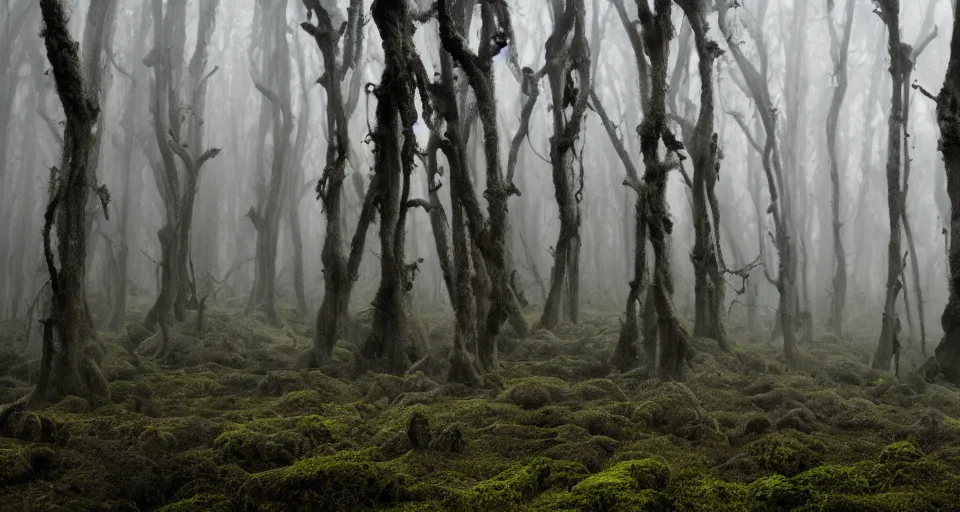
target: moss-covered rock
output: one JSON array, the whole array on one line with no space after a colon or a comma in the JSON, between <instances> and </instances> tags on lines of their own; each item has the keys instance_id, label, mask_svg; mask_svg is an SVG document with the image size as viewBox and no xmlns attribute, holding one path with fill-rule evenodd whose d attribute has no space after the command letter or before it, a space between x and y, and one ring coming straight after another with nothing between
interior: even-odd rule
<instances>
[{"instance_id":1,"label":"moss-covered rock","mask_svg":"<svg viewBox=\"0 0 960 512\"><path fill-rule=\"evenodd\" d=\"M239 491L240 500L247 510L262 511L299 510L353 510L396 502L403 497L406 489L412 482L410 477L395 472L385 464L372 461L367 455L356 452L343 452L332 456L302 459L287 467L270 470L252 475Z\"/></svg>"},{"instance_id":2,"label":"moss-covered rock","mask_svg":"<svg viewBox=\"0 0 960 512\"><path fill-rule=\"evenodd\" d=\"M30 462L21 449L0 449L0 485L10 485L20 483L29 479L33 474L33 469Z\"/></svg>"},{"instance_id":3,"label":"moss-covered rock","mask_svg":"<svg viewBox=\"0 0 960 512\"><path fill-rule=\"evenodd\" d=\"M788 476L796 475L821 463L823 459L824 446L808 435L794 431L769 434L756 441L751 442L745 446L747 452L751 454L759 467Z\"/></svg>"},{"instance_id":4,"label":"moss-covered rock","mask_svg":"<svg viewBox=\"0 0 960 512\"><path fill-rule=\"evenodd\" d=\"M627 398L621 388L614 382L608 379L591 379L578 383L573 386L572 390L575 397L582 401L604 400L625 401Z\"/></svg>"},{"instance_id":5,"label":"moss-covered rock","mask_svg":"<svg viewBox=\"0 0 960 512\"><path fill-rule=\"evenodd\" d=\"M221 434L213 443L224 461L237 463L246 469L253 471L263 470L289 464L296 460L309 454L317 446L334 440L330 428L333 423L318 416L306 416L306 417L277 420L258 420L236 427Z\"/></svg>"},{"instance_id":6,"label":"moss-covered rock","mask_svg":"<svg viewBox=\"0 0 960 512\"><path fill-rule=\"evenodd\" d=\"M647 394L647 400L643 402L633 411L632 420L664 433L669 433L691 440L709 442L727 442L715 419L706 411L697 397L686 385L674 382L667 382Z\"/></svg>"},{"instance_id":7,"label":"moss-covered rock","mask_svg":"<svg viewBox=\"0 0 960 512\"><path fill-rule=\"evenodd\" d=\"M307 385L301 373L290 370L278 370L269 372L262 378L258 385L258 390L265 395L274 396L281 396L289 392L298 391L305 389Z\"/></svg>"},{"instance_id":8,"label":"moss-covered rock","mask_svg":"<svg viewBox=\"0 0 960 512\"><path fill-rule=\"evenodd\" d=\"M526 410L537 409L551 403L558 403L566 399L570 391L569 386L565 381L550 377L534 377L507 382L507 390L500 395L499 400L516 405Z\"/></svg>"},{"instance_id":9,"label":"moss-covered rock","mask_svg":"<svg viewBox=\"0 0 960 512\"><path fill-rule=\"evenodd\" d=\"M589 511L640 510L667 510L666 498L660 491L665 491L670 481L670 468L662 458L656 457L646 459L620 462L602 471L583 480L573 487L572 492L577 498L581 510Z\"/></svg>"},{"instance_id":10,"label":"moss-covered rock","mask_svg":"<svg viewBox=\"0 0 960 512\"><path fill-rule=\"evenodd\" d=\"M568 489L588 475L585 467L574 462L558 461L540 457L533 460L526 464L515 466L492 478L479 483L469 490L463 493L460 499L461 510L478 512L492 510L516 508L518 503L524 502L549 489Z\"/></svg>"}]
</instances>

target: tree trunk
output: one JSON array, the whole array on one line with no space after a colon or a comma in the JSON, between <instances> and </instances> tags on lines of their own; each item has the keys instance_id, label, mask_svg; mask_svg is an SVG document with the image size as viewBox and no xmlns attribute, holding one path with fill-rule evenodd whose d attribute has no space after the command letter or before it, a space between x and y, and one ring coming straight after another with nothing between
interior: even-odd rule
<instances>
[{"instance_id":1,"label":"tree trunk","mask_svg":"<svg viewBox=\"0 0 960 512\"><path fill-rule=\"evenodd\" d=\"M487 371L496 369L497 338L504 322L509 321L519 337L525 336L528 328L515 290L511 285L511 272L506 246L506 236L508 229L508 197L519 192L513 183L504 179L499 147L500 140L496 114L495 84L492 69L494 51L499 51L508 44L502 35L513 33L506 6L481 5L482 32L485 40L492 40L496 45L483 44L479 53L473 53L467 46L465 37L454 29L455 22L448 10L447 1L440 1L438 9L442 43L451 61L443 60L443 78L446 84L453 84L453 60L460 64L477 98L477 108L483 131L483 144L486 167L486 190L483 194L488 203L488 218L484 219L473 183L466 168L465 141L461 141L459 109L454 98L452 85L447 85L445 98L439 110L446 122L449 147L445 149L451 168L452 197L454 208L462 207L473 244L473 295L476 299L478 314L477 358L480 368ZM466 254L459 257L454 254L455 263L459 264ZM466 28L465 19L460 19L460 25ZM466 291L457 289L458 294Z\"/></svg>"},{"instance_id":2,"label":"tree trunk","mask_svg":"<svg viewBox=\"0 0 960 512\"><path fill-rule=\"evenodd\" d=\"M882 329L872 365L876 369L888 370L896 349L895 339L897 322L895 308L896 298L902 286L900 279L902 259L901 246L901 236L902 196L900 179L903 124L901 118L903 111L903 81L905 77L904 68L909 59L910 46L902 43L899 30L899 0L880 0L878 14L885 23L888 33L888 49L891 60L890 72L893 82L890 117L888 121L888 148L886 169L888 210L890 237L888 244L886 290L882 320Z\"/></svg>"},{"instance_id":3,"label":"tree trunk","mask_svg":"<svg viewBox=\"0 0 960 512\"><path fill-rule=\"evenodd\" d=\"M330 362L336 341L344 335L349 318L349 304L354 284L357 280L368 229L375 215L378 195L378 178L374 178L363 195L362 178L355 172L353 176L358 194L362 194L362 206L348 256L344 254L343 239L344 224L342 205L343 189L350 146L348 120L357 103L354 92L359 90L357 78L359 74L358 64L363 40L360 0L352 0L349 14L347 35L342 49L337 46L336 30L326 10L320 4L310 4L317 16L317 24L301 23L300 27L314 38L323 58L325 80L320 83L327 93L327 129L332 143L328 145L325 168L317 189L326 219L325 236L321 257L324 279L324 296L317 314L314 347L301 357L302 366L321 367ZM354 68L350 98L344 100L342 87L347 71Z\"/></svg>"},{"instance_id":4,"label":"tree trunk","mask_svg":"<svg viewBox=\"0 0 960 512\"><path fill-rule=\"evenodd\" d=\"M176 276L161 279L162 286L173 286L174 301L168 306L163 306L160 299L168 291L160 290L157 300L143 321L148 330L154 327L161 316L169 312L160 309L169 306L176 321L184 321L187 308L196 308L195 285L189 272L190 250L190 235L195 202L202 169L205 163L219 154L220 150L214 147L203 152L203 117L208 79L218 68L206 72L207 54L220 0L205 1L200 5L195 48L187 70L191 80L184 80L183 58L185 41L186 0L171 0L166 6L159 0L152 0L154 23L154 47L143 63L153 69L153 80L151 84L153 128L161 161L151 163L166 213L166 224L174 233L173 239L160 244L168 243L168 261L163 261L161 266ZM180 100L185 94L184 104L189 105L190 116L184 116ZM178 167L177 158L183 171Z\"/></svg>"},{"instance_id":5,"label":"tree trunk","mask_svg":"<svg viewBox=\"0 0 960 512\"><path fill-rule=\"evenodd\" d=\"M378 188L378 206L380 219L381 277L375 298L372 330L362 348L364 358L383 362L386 372L402 374L407 365L404 343L415 341L407 338L409 320L404 298L412 288L417 262L409 265L404 261L404 235L407 210L413 205L407 203L416 150L416 137L412 128L418 120L414 97L419 89L423 101L424 119L429 120L431 113L426 88L426 75L413 42L414 25L407 2L375 0L372 6L372 17L381 34L386 63L379 86L374 90L378 100L376 111L376 127L371 135L376 148L375 174Z\"/></svg>"},{"instance_id":6,"label":"tree trunk","mask_svg":"<svg viewBox=\"0 0 960 512\"><path fill-rule=\"evenodd\" d=\"M106 382L90 353L90 340L95 336L87 314L84 294L86 243L84 232L86 208L90 187L95 186L101 130L95 130L100 109L105 56L111 47L117 3L113 0L92 3L88 12L84 36L84 62L80 60L79 45L70 38L66 8L57 0L40 0L40 6L44 27L43 36L57 91L66 114L63 155L60 169L56 176L55 190L45 212L44 241L44 256L50 276L52 295L51 316L44 323L44 349L39 380L34 392L23 404L33 406L68 395L75 395L92 399L108 394ZM56 267L51 240L51 231L55 224L57 234L57 251L60 267Z\"/></svg>"},{"instance_id":7,"label":"tree trunk","mask_svg":"<svg viewBox=\"0 0 960 512\"><path fill-rule=\"evenodd\" d=\"M567 310L572 314L579 315L577 275L567 276L567 272L578 271L579 249L579 235L581 212L582 186L578 191L574 176L575 142L579 136L591 86L590 73L590 53L585 31L585 10L583 0L566 0L566 6L561 8L563 0L554 0L552 4L555 21L554 31L548 39L546 45L547 74L553 100L553 134L550 140L550 156L555 196L559 211L560 229L554 249L549 291L539 323L544 328L552 330L559 325L564 284L574 284ZM575 323L580 319L572 316L570 320ZM572 30L572 41L567 42ZM575 72L577 77L577 83L573 79Z\"/></svg>"},{"instance_id":8,"label":"tree trunk","mask_svg":"<svg viewBox=\"0 0 960 512\"><path fill-rule=\"evenodd\" d=\"M833 250L836 263L833 282L831 316L829 322L829 329L835 335L841 338L843 325L843 311L846 297L847 279L847 266L842 234L841 207L842 187L840 177L840 160L837 148L839 117L848 86L847 71L847 62L855 1L847 0L841 40L838 36L832 13L835 0L827 0L828 13L827 21L834 58L834 73L837 83L831 102L826 125L827 148L830 162L830 175L832 199L832 222Z\"/></svg>"},{"instance_id":9,"label":"tree trunk","mask_svg":"<svg viewBox=\"0 0 960 512\"><path fill-rule=\"evenodd\" d=\"M679 1L678 5L683 9L692 29L699 60L698 66L701 85L699 117L692 137L690 152L694 165L693 184L693 217L695 241L691 256L695 278L695 310L694 335L716 340L723 350L729 350L722 318L722 308L725 284L722 274L723 269L719 233L719 208L715 193L719 167L717 135L714 126L715 111L713 65L722 52L717 44L709 39L707 33L709 29L704 4L700 2Z\"/></svg>"},{"instance_id":10,"label":"tree trunk","mask_svg":"<svg viewBox=\"0 0 960 512\"><path fill-rule=\"evenodd\" d=\"M254 78L254 85L267 101L262 108L269 108L272 118L272 141L273 151L265 204L260 211L252 210L251 221L256 217L256 251L255 286L250 295L248 307L255 307L264 304L268 321L273 326L281 326L277 303L277 264L280 224L285 202L291 199L287 196L289 173L287 168L290 164L288 160L291 153L291 135L293 131L293 116L291 110L291 73L289 60L290 52L286 36L287 25L286 14L287 1L272 2L260 1L262 39L261 68L259 76Z\"/></svg>"},{"instance_id":11,"label":"tree trunk","mask_svg":"<svg viewBox=\"0 0 960 512\"><path fill-rule=\"evenodd\" d=\"M942 153L946 171L947 191L950 201L949 258L949 298L941 319L944 335L935 351L935 355L924 365L927 379L931 379L939 373L947 380L956 385L960 385L960 4L954 3L954 25L950 47L950 55L944 84L937 98L937 119L941 135L939 148Z\"/></svg>"}]
</instances>

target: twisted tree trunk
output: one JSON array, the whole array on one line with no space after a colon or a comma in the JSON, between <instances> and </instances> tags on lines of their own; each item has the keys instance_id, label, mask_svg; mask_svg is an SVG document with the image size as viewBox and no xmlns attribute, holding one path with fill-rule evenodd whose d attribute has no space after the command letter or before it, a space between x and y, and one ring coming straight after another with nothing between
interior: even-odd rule
<instances>
[{"instance_id":1,"label":"twisted tree trunk","mask_svg":"<svg viewBox=\"0 0 960 512\"><path fill-rule=\"evenodd\" d=\"M838 36L832 13L835 0L827 0L827 22L831 41L834 71L837 83L831 102L826 125L827 146L830 163L830 174L832 197L832 218L833 250L836 263L833 281L831 317L829 323L830 331L838 337L842 336L843 314L847 286L846 255L843 243L841 213L841 198L840 161L837 150L838 128L839 117L848 86L847 64L855 1L847 0L843 25L842 39Z\"/></svg>"},{"instance_id":2,"label":"twisted tree trunk","mask_svg":"<svg viewBox=\"0 0 960 512\"><path fill-rule=\"evenodd\" d=\"M291 75L289 59L289 47L286 37L286 12L287 0L268 2L260 0L263 48L260 77L254 77L254 85L267 101L272 119L272 143L273 151L266 200L261 211L252 210L250 218L256 229L256 261L254 286L249 299L248 308L264 304L268 321L275 326L281 325L276 299L277 257L281 221L285 201L289 200L286 193L290 177L288 169L291 152L291 136L294 128L291 107Z\"/></svg>"},{"instance_id":3,"label":"twisted tree trunk","mask_svg":"<svg viewBox=\"0 0 960 512\"><path fill-rule=\"evenodd\" d=\"M695 312L694 335L716 340L724 351L729 349L722 320L722 308L724 293L723 269L719 233L719 207L715 191L719 167L717 135L714 126L715 111L713 65L722 52L718 45L708 37L709 26L707 20L705 6L701 1L675 1L684 11L692 29L699 61L698 68L701 82L700 111L689 150L693 161L693 214L695 241L691 256L695 277Z\"/></svg>"},{"instance_id":4,"label":"twisted tree trunk","mask_svg":"<svg viewBox=\"0 0 960 512\"><path fill-rule=\"evenodd\" d=\"M99 119L106 51L112 43L117 2L113 0L92 3L88 12L84 36L84 61L79 54L79 45L70 37L66 9L60 0L40 0L40 7L43 23L42 34L58 94L66 116L61 167L51 175L54 180L52 196L46 208L43 235L45 261L50 278L52 297L50 317L43 322L43 354L38 382L32 394L0 414L0 423L4 423L11 413L72 394L93 400L108 394L106 382L91 354L93 348L90 343L95 334L86 311L84 293L86 242L84 231L87 202L91 188L97 188L96 170L102 129L95 129ZM51 240L54 226L57 234L57 266ZM103 187L100 196L105 211L109 196Z\"/></svg>"},{"instance_id":5,"label":"twisted tree trunk","mask_svg":"<svg viewBox=\"0 0 960 512\"><path fill-rule=\"evenodd\" d=\"M372 137L376 147L375 178L377 182L377 204L380 218L381 278L374 302L373 327L360 352L365 358L382 362L389 373L402 374L408 363L404 352L407 335L409 321L405 298L412 288L418 262L407 264L404 259L405 222L408 209L416 205L408 200L417 144L413 128L418 119L414 96L420 91L425 121L431 118L430 103L426 88L427 78L413 41L414 21L406 1L374 0L372 7L372 17L381 35L386 64L379 84L374 92L377 97L376 124Z\"/></svg>"},{"instance_id":6,"label":"twisted tree trunk","mask_svg":"<svg viewBox=\"0 0 960 512\"><path fill-rule=\"evenodd\" d=\"M876 369L889 369L892 358L898 350L895 339L897 322L895 310L896 299L903 285L901 281L901 239L902 195L900 179L903 129L903 89L905 76L905 66L909 65L910 45L901 42L899 27L900 0L878 0L878 14L886 26L888 34L888 50L891 61L890 72L893 82L890 117L888 121L888 148L886 169L888 210L890 237L888 244L886 289L880 337L872 365Z\"/></svg>"},{"instance_id":7,"label":"twisted tree trunk","mask_svg":"<svg viewBox=\"0 0 960 512\"><path fill-rule=\"evenodd\" d=\"M301 358L305 366L320 367L330 362L335 343L345 332L349 315L349 302L362 259L368 229L375 215L376 201L379 193L377 177L370 183L364 196L360 214L348 255L344 254L342 196L350 145L348 120L357 103L360 73L358 67L363 38L361 0L352 0L346 28L346 35L341 49L339 35L327 10L318 4L310 4L317 17L317 24L302 23L300 27L314 38L323 57L324 79L321 83L327 93L327 129L332 141L327 147L326 164L317 190L327 220L322 256L325 294L317 315L314 347ZM354 69L349 98L344 98L342 87L349 69ZM358 174L354 174L354 180L362 180ZM362 192L362 184L357 186L358 192Z\"/></svg>"},{"instance_id":8,"label":"twisted tree trunk","mask_svg":"<svg viewBox=\"0 0 960 512\"><path fill-rule=\"evenodd\" d=\"M520 336L526 336L527 324L522 314L520 303L510 282L510 271L506 247L509 195L520 193L512 183L504 180L499 146L500 142L496 113L496 100L492 66L494 56L507 45L507 36L512 30L507 6L481 5L483 43L478 54L467 48L466 38L455 27L446 0L439 4L440 35L445 51L464 71L477 99L477 108L483 130L484 155L486 164L486 190L483 194L488 203L488 219L484 218L472 181L466 170L465 148L463 142L452 152L446 151L451 167L455 195L454 208L462 207L466 216L467 225L480 257L472 262L480 280L489 281L491 301L485 314L482 325L478 325L477 356L481 369L488 371L496 369L497 338L504 322L509 321ZM453 62L446 62L443 77L449 85L442 114L447 122L447 139L451 145L457 146L459 137L459 117L458 109L453 97ZM451 153L463 156L451 158Z\"/></svg>"},{"instance_id":9,"label":"twisted tree trunk","mask_svg":"<svg viewBox=\"0 0 960 512\"><path fill-rule=\"evenodd\" d=\"M551 5L555 20L554 31L546 42L546 70L553 100L553 134L550 140L550 156L555 195L559 211L560 229L554 249L554 261L551 273L550 288L539 324L543 327L552 330L560 323L563 285L568 282L569 292L567 310L573 323L579 322L579 252L582 187L578 187L574 169L575 143L580 133L591 85L590 74L590 53L585 30L585 9L583 0L562 0L553 0Z\"/></svg>"},{"instance_id":10,"label":"twisted tree trunk","mask_svg":"<svg viewBox=\"0 0 960 512\"><path fill-rule=\"evenodd\" d=\"M145 65L153 69L153 80L151 84L153 127L160 159L151 163L166 213L165 229L173 230L174 236L166 241L160 240L161 250L170 259L161 266L173 275L161 279L161 286L170 286L175 299L170 306L162 297L171 292L161 289L157 299L144 320L147 329L153 329L159 321L172 315L179 321L184 321L186 309L196 309L195 285L189 274L190 234L195 203L203 166L221 152L218 148L203 149L203 115L208 81L217 68L207 72L207 53L213 31L219 0L204 1L200 7L195 48L188 69L190 80L184 82L182 62L185 42L186 0L171 0L165 7L161 0L152 0L154 23L154 47L144 61ZM185 105L179 103L185 95ZM189 115L184 115L184 105Z\"/></svg>"}]
</instances>

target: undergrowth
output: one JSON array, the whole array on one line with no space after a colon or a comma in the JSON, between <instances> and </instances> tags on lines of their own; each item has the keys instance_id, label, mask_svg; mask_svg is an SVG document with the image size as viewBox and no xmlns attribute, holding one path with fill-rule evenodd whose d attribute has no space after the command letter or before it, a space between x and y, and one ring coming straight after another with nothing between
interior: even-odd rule
<instances>
[{"instance_id":1,"label":"undergrowth","mask_svg":"<svg viewBox=\"0 0 960 512\"><path fill-rule=\"evenodd\" d=\"M133 346L144 336L132 323L125 333L101 335L111 400L94 406L75 396L16 417L0 438L0 511L235 511L342 510L441 511L828 510L959 510L960 501L960 395L956 388L869 369L870 346L826 336L801 348L804 360L789 368L779 360L777 347L741 343L725 354L711 340L694 340L695 356L684 383L655 381L642 369L618 374L606 364L617 337L616 318L588 314L579 326L563 326L556 333L536 332L524 340L504 339L498 389L472 390L443 381L451 328L445 315L424 316L433 361L404 377L360 372L356 348L346 340L337 344L335 369L291 371L293 359L310 344L311 323L285 308L283 329L271 328L258 313L250 317L228 303L208 310L202 336L190 320L176 328L174 358L160 362L139 358ZM36 360L22 354L15 335L0 335L0 402L10 402L30 390Z\"/></svg>"}]
</instances>

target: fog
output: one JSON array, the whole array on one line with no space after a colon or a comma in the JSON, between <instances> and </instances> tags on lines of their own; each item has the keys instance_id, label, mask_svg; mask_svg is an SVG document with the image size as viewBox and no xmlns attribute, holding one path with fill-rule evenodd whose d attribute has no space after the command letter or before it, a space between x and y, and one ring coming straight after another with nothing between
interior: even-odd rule
<instances>
[{"instance_id":1,"label":"fog","mask_svg":"<svg viewBox=\"0 0 960 512\"><path fill-rule=\"evenodd\" d=\"M183 364L184 332L200 341L222 314L287 334L295 349L280 366L329 370L347 347L365 370L401 375L432 366L437 379L489 388L505 347L576 326L608 336L602 356L614 373L641 369L668 381L696 376L698 346L771 351L789 366L814 355L808 350L824 337L864 349L864 365L898 374L920 370L944 338L951 279L951 205L936 105L950 62L953 2L942 0L654 0L445 0L63 0L5 0L0 11L0 319L23 356L40 366L41 396L97 394L89 377L61 376L79 363L58 358L105 332L128 336L129 353L165 366ZM55 5L63 5L74 55L50 34ZM445 322L444 334L414 332L425 318ZM940 374L957 376L940 354Z\"/></svg>"}]
</instances>

